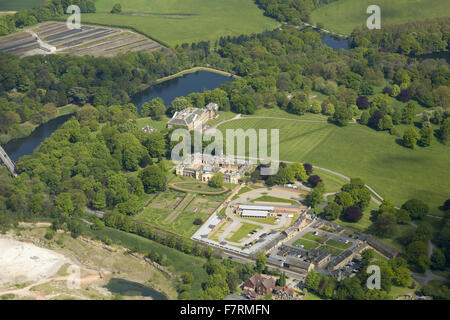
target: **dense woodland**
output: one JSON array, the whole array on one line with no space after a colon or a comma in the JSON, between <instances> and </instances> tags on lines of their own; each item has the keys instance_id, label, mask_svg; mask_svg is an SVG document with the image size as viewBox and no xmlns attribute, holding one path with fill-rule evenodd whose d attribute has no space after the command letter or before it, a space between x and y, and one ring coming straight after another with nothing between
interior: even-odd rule
<instances>
[{"instance_id":1,"label":"dense woodland","mask_svg":"<svg viewBox=\"0 0 450 320\"><path fill-rule=\"evenodd\" d=\"M361 26L352 32L350 39L351 45L355 47L360 46L377 48L391 52L396 52L413 56L420 56L424 54L444 52L449 50L450 28L450 18L442 18L438 19L411 22L399 25L384 25L382 29L378 30L370 30Z\"/></svg>"},{"instance_id":2,"label":"dense woodland","mask_svg":"<svg viewBox=\"0 0 450 320\"><path fill-rule=\"evenodd\" d=\"M211 258L211 249L198 246L190 241L135 222L132 218L142 205L143 195L163 191L167 188L168 164L164 159L172 148L167 130L144 135L134 120L142 115L158 119L190 106L202 107L209 102L217 102L222 110L252 115L258 108L280 108L298 116L308 112L326 114L331 122L343 126L362 109L360 123L379 131L387 130L396 135L395 124L411 125L403 138L404 147L427 147L434 135L442 143L447 143L450 132L449 104L450 98L450 71L443 61L430 59L422 60L389 51L400 51L395 46L382 50L365 44L363 32L356 30L353 36L356 47L349 51L334 51L322 44L320 34L312 31L301 32L286 24L282 29L255 35L220 39L213 45L208 42L183 45L155 52L130 53L113 58L73 57L53 55L19 58L0 52L0 134L7 134L25 122L40 124L54 116L56 108L71 103L79 106L77 113L39 147L32 156L23 156L17 164L19 177L12 180L5 168L0 167L0 226L7 228L21 220L48 218L54 222L54 228L67 228L76 236L81 231L79 218L84 216L85 208L105 211L104 223L108 226L139 234L189 254ZM169 107L158 98L143 105L141 115L130 101L132 96L157 79L195 66L210 66L240 75L241 79L224 84L218 89L175 99ZM424 226L403 238L404 260L393 261L386 268L386 272L401 275L390 277L392 283L401 283L405 266L421 271L429 268L442 269L450 266L450 218L447 213L438 233L433 234ZM386 200L375 214L370 232L377 235L395 233L398 226L407 223L412 219L420 221L428 211L427 205L412 199L397 210ZM371 197L361 180L353 179L325 210L324 217L331 220L341 216L348 221L358 221ZM323 297L340 299L385 298L389 295L389 282L377 296L362 289L359 283L365 279L357 277L339 283L312 273L307 286ZM255 270L233 265L228 271L211 260L206 267L210 275L203 298L220 298L232 291L237 279L230 270L239 270L241 281ZM307 200L314 206L322 202L324 190L320 177L313 174L309 165L281 165L279 174L266 180L268 186L300 179L314 188ZM312 9L326 1L261 1L259 5L282 22L308 18L294 16L305 6ZM418 132L413 121L415 107L433 108L433 113L425 113ZM327 96L322 103L309 103L313 90ZM431 238L438 247L429 260L426 254L427 243ZM258 257L257 272L270 272L264 265L264 257ZM439 292L432 292L434 296L449 297L445 287ZM393 107L391 98L403 102L402 107ZM249 179L261 180L257 169ZM383 93L374 95L375 87L384 87ZM420 42L426 52L430 51L429 43ZM67 3L63 1L51 1L60 4L61 11ZM435 29L423 29L425 35ZM438 41L448 40L448 33ZM450 203L442 206L447 212ZM439 128L433 133L432 124ZM448 19L444 23L448 31Z\"/></svg>"},{"instance_id":3,"label":"dense woodland","mask_svg":"<svg viewBox=\"0 0 450 320\"><path fill-rule=\"evenodd\" d=\"M255 1L259 6L260 8L264 10L266 15L270 17L274 18L281 22L296 23L303 21L309 21L312 10L337 0L257 0Z\"/></svg>"},{"instance_id":4,"label":"dense woodland","mask_svg":"<svg viewBox=\"0 0 450 320\"><path fill-rule=\"evenodd\" d=\"M361 124L367 124L378 130L390 130L395 134L394 125L401 123L412 124L410 113L418 103L425 107L440 107L439 112L429 116L428 120L442 127L435 135L443 142L448 141L448 115L450 72L441 61L430 59L421 61L398 54L380 52L372 48L359 47L352 50L335 52L321 44L320 35L315 32L299 32L293 28L285 27L284 29L256 35L222 39L211 49L209 43L186 45L153 53L131 53L112 59L86 57L38 56L21 59L5 54L0 54L0 100L0 112L1 133L6 134L18 124L29 121L39 124L49 118L44 115L50 113L57 107L70 103L82 106L87 103L97 106L105 106L128 103L131 96L156 79L193 66L208 65L243 76L237 81L223 85L217 97L222 110L229 110L239 113L251 114L259 107L278 107L292 113L301 115L307 112L322 113L329 116L331 121L339 125L345 125L360 109L367 111L361 119ZM208 98L204 93L190 96L190 104L200 108ZM324 94L328 97L321 104L309 102L312 89ZM389 96L403 102L411 102L411 106L393 107ZM169 114L186 106L186 102L168 107ZM373 95L374 87L389 84L381 94Z\"/></svg>"}]
</instances>

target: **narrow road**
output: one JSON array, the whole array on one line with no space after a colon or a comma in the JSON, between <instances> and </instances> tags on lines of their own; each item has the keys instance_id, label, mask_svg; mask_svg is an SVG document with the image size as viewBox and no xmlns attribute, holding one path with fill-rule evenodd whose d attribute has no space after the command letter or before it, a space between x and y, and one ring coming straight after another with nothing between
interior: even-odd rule
<instances>
[{"instance_id":1,"label":"narrow road","mask_svg":"<svg viewBox=\"0 0 450 320\"><path fill-rule=\"evenodd\" d=\"M324 203L322 205L318 205L317 207L322 210L328 205L328 199L327 199L329 196L337 194L339 192L336 192L332 193L328 193L324 194L323 199L324 199Z\"/></svg>"},{"instance_id":2,"label":"narrow road","mask_svg":"<svg viewBox=\"0 0 450 320\"><path fill-rule=\"evenodd\" d=\"M419 275L414 273L412 274L413 278L417 280L419 283L424 284L428 283L430 281L437 280L445 282L450 283L450 280L446 278L435 274L430 270L426 270L424 274L425 275Z\"/></svg>"}]
</instances>

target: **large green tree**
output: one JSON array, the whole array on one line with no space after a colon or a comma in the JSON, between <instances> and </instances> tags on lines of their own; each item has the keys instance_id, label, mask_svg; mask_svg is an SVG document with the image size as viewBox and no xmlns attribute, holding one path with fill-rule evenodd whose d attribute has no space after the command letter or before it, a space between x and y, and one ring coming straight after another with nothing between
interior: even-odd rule
<instances>
[{"instance_id":1,"label":"large green tree","mask_svg":"<svg viewBox=\"0 0 450 320\"><path fill-rule=\"evenodd\" d=\"M167 180L166 173L161 168L161 167L155 164L147 167L139 173L139 177L142 181L143 186L146 193L153 193L158 191L162 191L166 190Z\"/></svg>"}]
</instances>

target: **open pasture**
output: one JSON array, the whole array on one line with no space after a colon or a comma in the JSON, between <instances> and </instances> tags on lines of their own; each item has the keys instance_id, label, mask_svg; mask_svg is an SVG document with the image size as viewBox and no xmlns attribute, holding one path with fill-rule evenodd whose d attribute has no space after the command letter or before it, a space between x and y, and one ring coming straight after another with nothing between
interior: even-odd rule
<instances>
[{"instance_id":1,"label":"open pasture","mask_svg":"<svg viewBox=\"0 0 450 320\"><path fill-rule=\"evenodd\" d=\"M211 40L213 45L215 40L222 36L234 36L261 32L274 29L278 23L274 20L264 16L253 0L210 0L206 1L201 0L96 0L96 13L82 15L82 22L122 27L130 27L159 41L166 43L171 46L178 44ZM119 14L110 14L111 10L115 3L120 3L123 11Z\"/></svg>"},{"instance_id":2,"label":"open pasture","mask_svg":"<svg viewBox=\"0 0 450 320\"><path fill-rule=\"evenodd\" d=\"M442 215L442 211L438 209L448 197L450 190L450 180L445 178L449 175L449 147L434 140L429 148L417 147L413 149L409 149L402 146L396 141L397 137L384 133L375 131L367 127L356 124L350 124L345 127L339 127L327 123L305 122L277 119L257 119L243 118L219 125L220 130L241 128L245 130L252 128L261 129L279 129L280 160L306 162L338 172L350 177L360 177L377 192L384 197L399 205L411 198L418 198L428 203L433 214ZM332 188L336 191L337 185Z\"/></svg>"},{"instance_id":3,"label":"open pasture","mask_svg":"<svg viewBox=\"0 0 450 320\"><path fill-rule=\"evenodd\" d=\"M46 0L0 0L0 11L17 11L25 9L30 9L38 5L42 4Z\"/></svg>"},{"instance_id":4,"label":"open pasture","mask_svg":"<svg viewBox=\"0 0 450 320\"><path fill-rule=\"evenodd\" d=\"M313 11L311 17L313 22L323 24L324 28L336 32L346 34L350 34L355 27L365 25L366 21L369 16L366 12L369 5L378 5L381 10L381 27L384 24L399 24L408 22L449 16L450 12L450 2L447 0L350 0L339 0Z\"/></svg>"}]
</instances>

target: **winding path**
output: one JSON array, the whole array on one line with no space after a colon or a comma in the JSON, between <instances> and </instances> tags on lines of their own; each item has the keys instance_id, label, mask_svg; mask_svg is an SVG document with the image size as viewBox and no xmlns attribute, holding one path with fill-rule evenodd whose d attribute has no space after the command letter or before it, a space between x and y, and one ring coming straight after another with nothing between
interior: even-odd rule
<instances>
[{"instance_id":1,"label":"winding path","mask_svg":"<svg viewBox=\"0 0 450 320\"><path fill-rule=\"evenodd\" d=\"M329 201L328 202L328 197L334 195L335 195L339 192L334 192L332 193L327 193L323 195L324 203L320 205L317 206L318 208L322 210L327 206Z\"/></svg>"}]
</instances>

